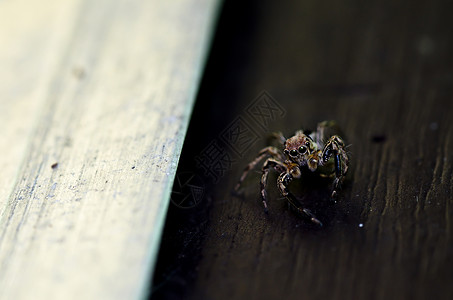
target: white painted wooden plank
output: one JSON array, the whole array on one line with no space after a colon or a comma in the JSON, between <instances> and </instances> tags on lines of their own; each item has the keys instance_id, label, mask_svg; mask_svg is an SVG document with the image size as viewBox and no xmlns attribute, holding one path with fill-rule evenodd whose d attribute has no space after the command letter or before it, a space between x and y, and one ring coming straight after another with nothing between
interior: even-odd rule
<instances>
[{"instance_id":1,"label":"white painted wooden plank","mask_svg":"<svg viewBox=\"0 0 453 300\"><path fill-rule=\"evenodd\" d=\"M2 156L0 160L1 203L0 236L0 298L6 299L135 299L145 295L155 258L177 163L208 46L219 0L201 0L143 1L138 0L8 1L0 2L0 118Z\"/></svg>"},{"instance_id":2,"label":"white painted wooden plank","mask_svg":"<svg viewBox=\"0 0 453 300\"><path fill-rule=\"evenodd\" d=\"M14 1L0 1L0 147L1 151L0 160L0 209L4 207L14 185L34 125L37 121L41 107L46 99L46 90L56 71L59 61L56 50L63 45L68 45L70 28L74 23L76 1L53 1L47 0L48 5L41 5L42 2L26 0L16 0Z\"/></svg>"}]
</instances>

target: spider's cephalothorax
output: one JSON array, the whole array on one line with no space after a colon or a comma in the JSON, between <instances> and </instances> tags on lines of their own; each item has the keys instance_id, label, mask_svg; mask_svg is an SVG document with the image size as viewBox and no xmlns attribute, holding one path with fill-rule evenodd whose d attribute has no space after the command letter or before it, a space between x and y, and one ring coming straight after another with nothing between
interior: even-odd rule
<instances>
[{"instance_id":1,"label":"spider's cephalothorax","mask_svg":"<svg viewBox=\"0 0 453 300\"><path fill-rule=\"evenodd\" d=\"M252 169L256 166L258 162L267 157L262 169L261 186L261 196L266 213L267 211L267 194L266 189L268 174L271 168L275 170L279 173L277 184L282 195L287 199L289 203L296 211L316 224L323 225L308 209L302 207L301 203L297 199L288 189L289 183L295 178L301 178L301 168L307 167L312 173L318 169L320 176L334 178L332 189L331 198L335 199L339 188L344 179L346 173L348 169L348 156L345 150L345 145L341 137L337 135L328 136L328 131L337 127L335 121L325 121L318 124L317 131L310 133L302 131L297 131L295 135L289 139L285 139L281 132L273 134L283 145L283 152L275 147L267 147L261 150L257 158L248 164L235 188L237 191L248 173Z\"/></svg>"}]
</instances>

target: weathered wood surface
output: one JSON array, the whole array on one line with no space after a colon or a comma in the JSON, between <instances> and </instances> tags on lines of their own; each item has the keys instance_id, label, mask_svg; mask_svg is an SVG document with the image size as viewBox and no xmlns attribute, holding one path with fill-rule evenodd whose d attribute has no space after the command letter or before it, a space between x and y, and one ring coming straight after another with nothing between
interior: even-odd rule
<instances>
[{"instance_id":1,"label":"weathered wood surface","mask_svg":"<svg viewBox=\"0 0 453 300\"><path fill-rule=\"evenodd\" d=\"M217 140L236 117L244 115L246 107L265 88L286 111L284 118L275 117L267 131L281 130L288 136L301 127L312 128L320 121L334 119L343 127L351 154L350 175L336 204L326 203L328 193L317 187L317 179L311 179L310 196L303 199L325 223L324 229L317 229L296 217L279 196L274 176L269 179L270 213L268 218L263 212L259 198L259 173L252 174L244 184L242 198L232 197L230 193L245 166L265 144L265 133L260 133L261 138L226 172L218 184L211 184L211 193L197 206L189 210L171 208L155 283L155 298L222 299L453 299L453 155L453 33L452 2L443 1L250 1L235 5L228 2L221 18L212 55L190 127L181 162L184 167L204 174L193 161L212 140ZM293 185L295 193L302 197L302 190Z\"/></svg>"},{"instance_id":2,"label":"weathered wood surface","mask_svg":"<svg viewBox=\"0 0 453 300\"><path fill-rule=\"evenodd\" d=\"M205 0L157 1L104 0L42 1L19 0L0 2L0 204L0 299L134 299L146 295L155 260L176 167L205 60L218 1Z\"/></svg>"}]
</instances>

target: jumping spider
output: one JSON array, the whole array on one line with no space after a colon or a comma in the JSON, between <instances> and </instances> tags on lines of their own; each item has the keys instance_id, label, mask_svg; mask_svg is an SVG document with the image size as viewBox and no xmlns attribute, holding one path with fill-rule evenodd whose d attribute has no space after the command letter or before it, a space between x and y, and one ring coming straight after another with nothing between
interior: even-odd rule
<instances>
[{"instance_id":1,"label":"jumping spider","mask_svg":"<svg viewBox=\"0 0 453 300\"><path fill-rule=\"evenodd\" d=\"M283 151L279 151L276 147L269 146L262 149L254 160L247 165L235 189L237 191L250 170L252 170L263 158L268 157L264 163L262 168L261 187L261 196L265 212L268 212L266 187L269 171L272 168L279 173L277 184L281 194L287 199L289 204L302 216L308 218L311 222L322 226L322 224L310 210L304 208L295 196L289 191L288 186L293 179L301 177L301 168L307 167L312 172L318 170L320 176L334 178L332 188L331 197L334 201L337 196L337 192L347 172L349 159L345 149L345 144L340 136L336 135L329 136L327 132L337 128L336 122L332 121L325 121L318 124L316 131L311 133L306 131L299 130L293 137L286 139L281 132L272 134L284 147Z\"/></svg>"}]
</instances>

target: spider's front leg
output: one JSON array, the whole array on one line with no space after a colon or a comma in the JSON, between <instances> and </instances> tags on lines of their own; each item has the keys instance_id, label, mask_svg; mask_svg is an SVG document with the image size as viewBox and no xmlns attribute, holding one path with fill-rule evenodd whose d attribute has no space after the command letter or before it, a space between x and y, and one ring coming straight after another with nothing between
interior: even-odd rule
<instances>
[{"instance_id":1,"label":"spider's front leg","mask_svg":"<svg viewBox=\"0 0 453 300\"><path fill-rule=\"evenodd\" d=\"M268 176L270 169L271 168L275 169L278 173L286 172L286 168L282 162L272 158L268 158L265 162L262 169L262 175L260 183L261 183L261 189L260 193L262 200L264 208L265 213L268 213L267 198L267 191L266 191Z\"/></svg>"},{"instance_id":2,"label":"spider's front leg","mask_svg":"<svg viewBox=\"0 0 453 300\"><path fill-rule=\"evenodd\" d=\"M265 147L259 152L257 157L251 162L247 165L242 174L239 180L234 189L236 193L237 191L238 193L239 188L249 172L251 170L266 156L270 156L274 158L280 158L279 150L277 148L273 147Z\"/></svg>"},{"instance_id":3,"label":"spider's front leg","mask_svg":"<svg viewBox=\"0 0 453 300\"><path fill-rule=\"evenodd\" d=\"M342 139L339 136L335 135L328 140L323 150L322 157L324 163L327 163L333 155L334 161L335 178L333 184L331 198L335 199L337 195L337 191L342 183L347 172L349 163L349 159L347 154L345 150L345 145Z\"/></svg>"},{"instance_id":4,"label":"spider's front leg","mask_svg":"<svg viewBox=\"0 0 453 300\"><path fill-rule=\"evenodd\" d=\"M289 204L302 216L306 218L317 225L322 226L322 224L311 211L307 209L302 207L302 206L295 196L289 191L288 186L290 182L291 182L293 178L300 178L300 171L297 167L297 171L293 168L288 171L281 174L278 178L278 186L281 193L287 199ZM292 176L291 171L293 174Z\"/></svg>"}]
</instances>

